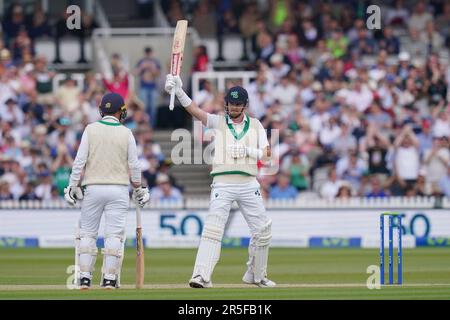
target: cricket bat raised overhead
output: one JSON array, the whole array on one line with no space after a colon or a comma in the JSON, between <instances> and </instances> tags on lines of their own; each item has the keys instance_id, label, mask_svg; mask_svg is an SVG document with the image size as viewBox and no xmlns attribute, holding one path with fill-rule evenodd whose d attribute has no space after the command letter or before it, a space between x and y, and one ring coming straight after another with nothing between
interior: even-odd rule
<instances>
[{"instance_id":1,"label":"cricket bat raised overhead","mask_svg":"<svg viewBox=\"0 0 450 320\"><path fill-rule=\"evenodd\" d=\"M142 235L142 230L141 215L140 208L138 204L136 204L136 272L135 285L137 289L142 288L144 283L144 247Z\"/></svg>"},{"instance_id":2,"label":"cricket bat raised overhead","mask_svg":"<svg viewBox=\"0 0 450 320\"><path fill-rule=\"evenodd\" d=\"M180 75L182 64L183 55L185 43L188 21L186 20L178 20L175 31L173 41L171 59L171 71L170 71L173 76ZM170 96L170 100L169 109L173 110L174 108L175 88L173 88Z\"/></svg>"}]
</instances>

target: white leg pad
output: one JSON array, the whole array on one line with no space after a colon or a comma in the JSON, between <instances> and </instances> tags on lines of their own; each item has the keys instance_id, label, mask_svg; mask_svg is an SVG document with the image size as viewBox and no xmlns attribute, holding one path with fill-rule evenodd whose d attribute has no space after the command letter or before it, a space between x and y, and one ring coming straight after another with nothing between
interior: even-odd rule
<instances>
[{"instance_id":1,"label":"white leg pad","mask_svg":"<svg viewBox=\"0 0 450 320\"><path fill-rule=\"evenodd\" d=\"M249 261L247 265L252 268L254 276L254 281L257 283L266 278L267 274L267 268L269 248L270 243L272 235L271 234L271 221L269 221L260 231L252 236L252 240L249 249Z\"/></svg>"},{"instance_id":2,"label":"white leg pad","mask_svg":"<svg viewBox=\"0 0 450 320\"><path fill-rule=\"evenodd\" d=\"M124 236L112 235L105 237L105 248L102 249L103 259L102 271L102 275L101 284L104 278L111 280L117 280L119 286L121 268L123 260L124 252Z\"/></svg>"},{"instance_id":3,"label":"white leg pad","mask_svg":"<svg viewBox=\"0 0 450 320\"><path fill-rule=\"evenodd\" d=\"M193 277L200 275L206 283L207 282L211 281L211 276L215 266L219 260L221 249L221 243L225 226L225 220L219 216L214 215L208 217L203 230L197 254L192 278Z\"/></svg>"},{"instance_id":4,"label":"white leg pad","mask_svg":"<svg viewBox=\"0 0 450 320\"><path fill-rule=\"evenodd\" d=\"M78 261L80 273L80 277L86 277L92 280L92 273L94 269L95 264L98 250L96 246L96 237L92 236L82 236L78 237L76 242L77 246L76 250L78 257Z\"/></svg>"}]
</instances>

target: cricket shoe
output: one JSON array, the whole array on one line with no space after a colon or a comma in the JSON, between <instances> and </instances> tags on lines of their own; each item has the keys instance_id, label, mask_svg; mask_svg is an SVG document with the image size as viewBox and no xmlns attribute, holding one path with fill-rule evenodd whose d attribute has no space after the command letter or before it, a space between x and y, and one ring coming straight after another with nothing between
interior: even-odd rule
<instances>
[{"instance_id":1,"label":"cricket shoe","mask_svg":"<svg viewBox=\"0 0 450 320\"><path fill-rule=\"evenodd\" d=\"M263 288L269 288L276 287L276 283L275 282L270 280L266 277L264 278L259 282L255 282L253 274L247 271L242 279L244 283L249 284L253 284Z\"/></svg>"},{"instance_id":2,"label":"cricket shoe","mask_svg":"<svg viewBox=\"0 0 450 320\"><path fill-rule=\"evenodd\" d=\"M116 284L117 286L117 280L115 280L103 279L102 286L103 288L108 289L115 289L117 288Z\"/></svg>"},{"instance_id":3,"label":"cricket shoe","mask_svg":"<svg viewBox=\"0 0 450 320\"><path fill-rule=\"evenodd\" d=\"M91 280L88 278L84 277L80 279L80 289L82 290L86 290L90 288L91 286Z\"/></svg>"},{"instance_id":4,"label":"cricket shoe","mask_svg":"<svg viewBox=\"0 0 450 320\"><path fill-rule=\"evenodd\" d=\"M190 287L193 288L210 288L212 287L212 283L211 281L205 282L201 276L194 276L189 282Z\"/></svg>"}]
</instances>

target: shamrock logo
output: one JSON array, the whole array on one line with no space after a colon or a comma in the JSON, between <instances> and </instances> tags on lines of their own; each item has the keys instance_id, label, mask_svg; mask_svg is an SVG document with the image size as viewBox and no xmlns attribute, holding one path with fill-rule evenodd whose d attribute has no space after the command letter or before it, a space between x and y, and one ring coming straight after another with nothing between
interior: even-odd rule
<instances>
[{"instance_id":1,"label":"shamrock logo","mask_svg":"<svg viewBox=\"0 0 450 320\"><path fill-rule=\"evenodd\" d=\"M215 193L215 197L217 198L219 194L217 193Z\"/></svg>"},{"instance_id":2,"label":"shamrock logo","mask_svg":"<svg viewBox=\"0 0 450 320\"><path fill-rule=\"evenodd\" d=\"M238 91L233 91L229 94L235 99L239 98Z\"/></svg>"},{"instance_id":3,"label":"shamrock logo","mask_svg":"<svg viewBox=\"0 0 450 320\"><path fill-rule=\"evenodd\" d=\"M258 189L257 191L256 189L255 194L255 195L260 196L261 195Z\"/></svg>"}]
</instances>

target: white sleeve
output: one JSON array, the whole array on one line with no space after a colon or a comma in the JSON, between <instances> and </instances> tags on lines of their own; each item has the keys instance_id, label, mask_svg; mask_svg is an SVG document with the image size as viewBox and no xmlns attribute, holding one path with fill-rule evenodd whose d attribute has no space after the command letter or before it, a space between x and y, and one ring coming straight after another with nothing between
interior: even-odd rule
<instances>
[{"instance_id":1,"label":"white sleeve","mask_svg":"<svg viewBox=\"0 0 450 320\"><path fill-rule=\"evenodd\" d=\"M213 114L208 113L207 116L207 123L206 127L212 129L218 128L219 123L220 119L221 116Z\"/></svg>"},{"instance_id":2,"label":"white sleeve","mask_svg":"<svg viewBox=\"0 0 450 320\"><path fill-rule=\"evenodd\" d=\"M270 145L269 144L266 131L260 122L258 120L258 149L263 149Z\"/></svg>"},{"instance_id":3,"label":"white sleeve","mask_svg":"<svg viewBox=\"0 0 450 320\"><path fill-rule=\"evenodd\" d=\"M85 165L88 158L89 148L88 135L86 131L86 129L83 133L80 144L78 149L77 154L72 167L72 171L70 176L69 185L72 186L78 186L81 177L81 173Z\"/></svg>"},{"instance_id":4,"label":"white sleeve","mask_svg":"<svg viewBox=\"0 0 450 320\"><path fill-rule=\"evenodd\" d=\"M131 130L129 131L128 150L128 164L131 174L131 181L136 184L141 184L141 169L138 158L136 142Z\"/></svg>"}]
</instances>

